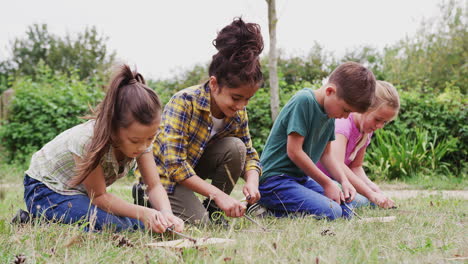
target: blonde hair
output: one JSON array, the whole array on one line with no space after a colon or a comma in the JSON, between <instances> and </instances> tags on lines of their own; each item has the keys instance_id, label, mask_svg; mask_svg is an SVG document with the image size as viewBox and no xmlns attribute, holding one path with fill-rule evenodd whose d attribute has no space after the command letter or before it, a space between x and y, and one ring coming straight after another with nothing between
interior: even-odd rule
<instances>
[{"instance_id":1,"label":"blonde hair","mask_svg":"<svg viewBox=\"0 0 468 264\"><path fill-rule=\"evenodd\" d=\"M399 95L395 87L391 84L387 82L378 80L376 83L375 97L373 103L370 108L371 111L376 110L382 106L386 106L390 107L395 110L396 110L397 115L400 107L400 104Z\"/></svg>"}]
</instances>

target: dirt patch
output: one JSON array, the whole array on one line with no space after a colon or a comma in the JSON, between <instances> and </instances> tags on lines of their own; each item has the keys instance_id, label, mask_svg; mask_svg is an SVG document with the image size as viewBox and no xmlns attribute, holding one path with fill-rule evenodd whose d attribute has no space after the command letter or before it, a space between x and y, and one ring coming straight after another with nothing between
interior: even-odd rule
<instances>
[{"instance_id":1,"label":"dirt patch","mask_svg":"<svg viewBox=\"0 0 468 264\"><path fill-rule=\"evenodd\" d=\"M463 199L468 200L468 191L460 190L442 190L438 191L418 190L384 190L385 194L392 198L405 199L428 196L433 195L442 195L443 198L459 198Z\"/></svg>"}]
</instances>

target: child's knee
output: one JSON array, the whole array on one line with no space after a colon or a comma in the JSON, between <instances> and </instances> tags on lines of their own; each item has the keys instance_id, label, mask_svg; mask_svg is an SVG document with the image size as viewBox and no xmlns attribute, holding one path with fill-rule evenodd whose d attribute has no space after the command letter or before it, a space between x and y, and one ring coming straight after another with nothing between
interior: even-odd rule
<instances>
[{"instance_id":1,"label":"child's knee","mask_svg":"<svg viewBox=\"0 0 468 264\"><path fill-rule=\"evenodd\" d=\"M338 218L342 217L343 213L342 209L339 204L331 200L330 199L327 203L323 203L319 209L317 213L320 217L325 217L330 220L334 220Z\"/></svg>"},{"instance_id":2,"label":"child's knee","mask_svg":"<svg viewBox=\"0 0 468 264\"><path fill-rule=\"evenodd\" d=\"M226 147L226 152L228 153L232 160L238 160L242 165L245 161L246 155L246 148L244 142L240 139L236 137L228 137L223 139Z\"/></svg>"},{"instance_id":3,"label":"child's knee","mask_svg":"<svg viewBox=\"0 0 468 264\"><path fill-rule=\"evenodd\" d=\"M239 178L244 170L246 157L246 149L245 145L241 139L234 137L228 137L223 139L221 143L224 150L224 162L228 167L230 171L231 175L236 182L238 177Z\"/></svg>"},{"instance_id":4,"label":"child's knee","mask_svg":"<svg viewBox=\"0 0 468 264\"><path fill-rule=\"evenodd\" d=\"M354 199L352 203L352 206L355 208L366 206L370 205L370 201L364 196L359 194L357 194Z\"/></svg>"}]
</instances>

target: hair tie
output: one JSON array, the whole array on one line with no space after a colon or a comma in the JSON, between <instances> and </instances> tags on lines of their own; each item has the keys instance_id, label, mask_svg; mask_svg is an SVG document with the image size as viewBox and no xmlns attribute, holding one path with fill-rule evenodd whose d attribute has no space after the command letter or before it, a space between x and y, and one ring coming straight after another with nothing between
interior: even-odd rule
<instances>
[{"instance_id":1,"label":"hair tie","mask_svg":"<svg viewBox=\"0 0 468 264\"><path fill-rule=\"evenodd\" d=\"M133 78L129 80L128 84L131 85L138 83L136 82L138 81L134 78Z\"/></svg>"}]
</instances>

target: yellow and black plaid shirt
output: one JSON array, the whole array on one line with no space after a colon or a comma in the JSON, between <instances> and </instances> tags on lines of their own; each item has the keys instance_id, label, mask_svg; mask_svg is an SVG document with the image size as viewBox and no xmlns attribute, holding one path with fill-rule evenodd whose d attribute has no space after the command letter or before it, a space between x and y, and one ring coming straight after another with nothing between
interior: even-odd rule
<instances>
[{"instance_id":1,"label":"yellow and black plaid shirt","mask_svg":"<svg viewBox=\"0 0 468 264\"><path fill-rule=\"evenodd\" d=\"M169 194L173 193L176 184L196 174L194 169L203 153L205 148L210 144L224 137L236 137L242 140L245 144L247 151L245 171L256 170L261 174L261 167L258 154L253 147L249 131L247 113L246 109L237 112L234 117L224 119L224 128L210 139L210 132L213 126L210 110L210 91L207 85L197 85L185 89L176 93L166 105L163 112L160 128L155 140L153 150L154 156L162 182Z\"/></svg>"}]
</instances>

